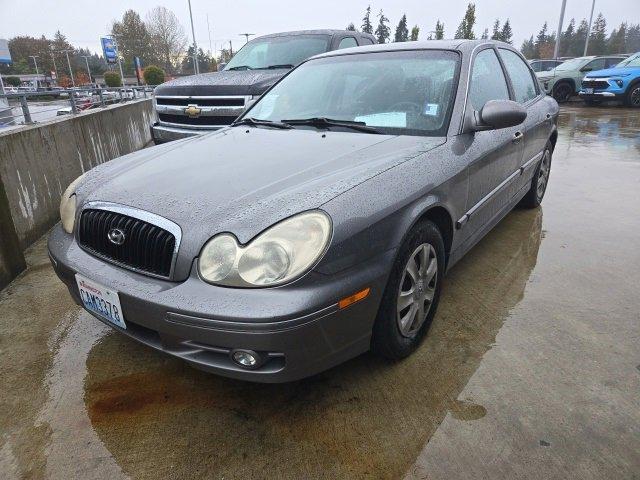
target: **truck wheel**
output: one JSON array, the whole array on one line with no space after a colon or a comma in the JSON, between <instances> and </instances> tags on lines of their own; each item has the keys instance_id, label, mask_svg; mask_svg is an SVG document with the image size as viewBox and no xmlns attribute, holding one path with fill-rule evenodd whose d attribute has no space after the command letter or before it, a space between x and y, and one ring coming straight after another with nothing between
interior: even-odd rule
<instances>
[{"instance_id":1,"label":"truck wheel","mask_svg":"<svg viewBox=\"0 0 640 480\"><path fill-rule=\"evenodd\" d=\"M540 205L546 191L549 179L552 156L552 146L551 142L547 142L542 159L536 169L531 182L530 188L520 202L519 206L526 208L535 208Z\"/></svg>"},{"instance_id":2,"label":"truck wheel","mask_svg":"<svg viewBox=\"0 0 640 480\"><path fill-rule=\"evenodd\" d=\"M373 328L371 344L372 350L379 355L395 360L407 357L415 350L429 328L436 311L440 295L445 269L445 249L442 236L436 225L429 220L419 223L413 228L400 248L399 253L390 275Z\"/></svg>"},{"instance_id":3,"label":"truck wheel","mask_svg":"<svg viewBox=\"0 0 640 480\"><path fill-rule=\"evenodd\" d=\"M628 106L637 108L640 107L640 83L636 83L630 87L626 95L625 100L626 105Z\"/></svg>"},{"instance_id":4,"label":"truck wheel","mask_svg":"<svg viewBox=\"0 0 640 480\"><path fill-rule=\"evenodd\" d=\"M561 81L556 84L553 88L553 98L559 103L564 103L568 102L574 93L574 89L570 83L565 81Z\"/></svg>"}]
</instances>

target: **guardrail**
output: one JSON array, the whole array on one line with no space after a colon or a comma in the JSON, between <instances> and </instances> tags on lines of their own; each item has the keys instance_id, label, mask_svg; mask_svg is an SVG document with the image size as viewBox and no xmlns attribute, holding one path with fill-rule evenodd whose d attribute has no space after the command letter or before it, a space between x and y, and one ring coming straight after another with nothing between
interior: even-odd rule
<instances>
[{"instance_id":1,"label":"guardrail","mask_svg":"<svg viewBox=\"0 0 640 480\"><path fill-rule=\"evenodd\" d=\"M35 91L0 94L0 99L7 99L8 106L0 100L0 128L31 124L46 120L56 116L81 113L88 110L137 99L153 97L153 90L149 87L137 87L103 88L81 88ZM65 104L58 102L50 106L45 102L53 99L65 100ZM56 115L51 114L55 111Z\"/></svg>"}]
</instances>

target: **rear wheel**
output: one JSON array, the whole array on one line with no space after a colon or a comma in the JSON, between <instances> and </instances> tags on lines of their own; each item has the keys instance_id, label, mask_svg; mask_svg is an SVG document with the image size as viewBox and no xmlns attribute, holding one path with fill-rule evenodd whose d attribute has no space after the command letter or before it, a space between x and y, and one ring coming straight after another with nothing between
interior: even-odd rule
<instances>
[{"instance_id":1,"label":"rear wheel","mask_svg":"<svg viewBox=\"0 0 640 480\"><path fill-rule=\"evenodd\" d=\"M626 105L632 107L636 108L640 107L640 83L636 83L630 87L627 93L625 100Z\"/></svg>"},{"instance_id":2,"label":"rear wheel","mask_svg":"<svg viewBox=\"0 0 640 480\"><path fill-rule=\"evenodd\" d=\"M535 208L540 205L545 194L549 179L552 156L552 146L550 142L548 142L543 153L542 159L538 165L531 182L530 189L520 202L520 206L527 208Z\"/></svg>"},{"instance_id":3,"label":"rear wheel","mask_svg":"<svg viewBox=\"0 0 640 480\"><path fill-rule=\"evenodd\" d=\"M445 266L445 250L442 236L436 225L430 221L424 221L415 226L401 247L387 284L373 329L372 346L373 351L390 359L401 359L412 353L420 343L431 323L437 309Z\"/></svg>"},{"instance_id":4,"label":"rear wheel","mask_svg":"<svg viewBox=\"0 0 640 480\"><path fill-rule=\"evenodd\" d=\"M574 92L573 86L569 82L563 81L557 83L553 88L553 98L559 103L565 103L569 101L572 96Z\"/></svg>"}]
</instances>

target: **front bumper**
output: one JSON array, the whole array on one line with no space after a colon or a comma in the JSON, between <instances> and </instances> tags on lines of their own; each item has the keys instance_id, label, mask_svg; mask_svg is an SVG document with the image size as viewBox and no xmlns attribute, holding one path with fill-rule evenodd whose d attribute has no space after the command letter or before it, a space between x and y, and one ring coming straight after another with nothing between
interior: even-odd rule
<instances>
[{"instance_id":1,"label":"front bumper","mask_svg":"<svg viewBox=\"0 0 640 480\"><path fill-rule=\"evenodd\" d=\"M81 249L72 236L66 234L58 224L49 237L49 252L55 272L66 285L75 301L81 305L75 277L78 273L118 292L127 329L122 329L105 321L107 325L149 346L185 360L195 367L225 376L246 380L271 383L292 381L318 373L367 351L369 347L373 324L395 253L389 251L362 264L331 276L312 272L291 285L267 289L237 289L212 286L199 279L195 270L185 282L176 283L141 275L102 261ZM244 369L231 360L230 352L235 349L254 350L267 359L262 366L253 370ZM367 287L372 288L367 298L341 311L337 305L338 300Z\"/></svg>"},{"instance_id":2,"label":"front bumper","mask_svg":"<svg viewBox=\"0 0 640 480\"><path fill-rule=\"evenodd\" d=\"M161 125L157 122L151 125L151 133L155 144L159 144L208 133L219 129L220 128L204 129L192 129L172 127Z\"/></svg>"},{"instance_id":3,"label":"front bumper","mask_svg":"<svg viewBox=\"0 0 640 480\"><path fill-rule=\"evenodd\" d=\"M583 89L579 93L580 98L586 99L601 100L610 100L621 99L624 95L620 93L616 93L608 91L595 91L591 93L586 93Z\"/></svg>"}]
</instances>

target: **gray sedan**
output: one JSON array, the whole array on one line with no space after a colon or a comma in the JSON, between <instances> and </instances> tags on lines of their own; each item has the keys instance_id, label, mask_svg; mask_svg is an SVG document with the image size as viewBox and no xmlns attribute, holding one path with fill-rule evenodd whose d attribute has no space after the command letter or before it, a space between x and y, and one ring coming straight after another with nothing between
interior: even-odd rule
<instances>
[{"instance_id":1,"label":"gray sedan","mask_svg":"<svg viewBox=\"0 0 640 480\"><path fill-rule=\"evenodd\" d=\"M527 62L513 47L499 42L455 40L378 45L335 51L308 59L272 87L231 126L217 132L140 151L98 166L71 184L61 201L61 223L50 233L49 250L54 268L76 301L103 322L145 344L183 359L196 367L230 377L263 382L291 381L320 372L369 350L396 360L407 356L420 345L436 313L445 273L515 206L537 207L545 194L557 135L558 104L541 91Z\"/></svg>"}]
</instances>

